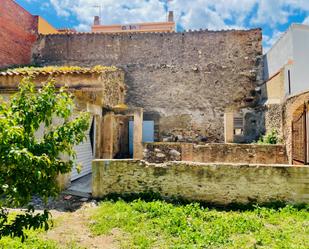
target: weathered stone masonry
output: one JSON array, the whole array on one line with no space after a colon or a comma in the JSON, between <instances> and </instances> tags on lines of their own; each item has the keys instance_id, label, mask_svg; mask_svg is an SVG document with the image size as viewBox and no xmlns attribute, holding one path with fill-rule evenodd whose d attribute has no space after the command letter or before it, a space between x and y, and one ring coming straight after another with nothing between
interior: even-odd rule
<instances>
[{"instance_id":1,"label":"weathered stone masonry","mask_svg":"<svg viewBox=\"0 0 309 249\"><path fill-rule=\"evenodd\" d=\"M100 64L105 65L114 65L122 68L126 71L127 97L127 102L132 106L145 108L144 119L155 120L156 137L157 141L171 139L186 141L192 141L201 140L206 136L208 140L222 142L224 134L223 116L226 108L237 108L255 104L258 98L255 88L261 79L261 62L262 48L261 41L262 37L260 28L246 31L200 31L177 33L85 34L54 35L42 36L38 39L33 51L33 62L43 65L52 64L62 65L67 64L73 65L88 66Z\"/></svg>"},{"instance_id":2,"label":"weathered stone masonry","mask_svg":"<svg viewBox=\"0 0 309 249\"><path fill-rule=\"evenodd\" d=\"M309 185L309 167L305 166L298 167L294 167L282 165L259 165L237 164L180 162L169 162L162 164L151 164L144 161L126 160L93 160L92 189L92 193L94 197L100 198L112 193L124 194L125 193L139 193L151 191L157 192L166 197L178 196L190 200L197 200L221 204L240 203L248 203L252 202L263 203L277 201L282 201L294 203L308 203L309 199L308 191Z\"/></svg>"},{"instance_id":3,"label":"weathered stone masonry","mask_svg":"<svg viewBox=\"0 0 309 249\"><path fill-rule=\"evenodd\" d=\"M266 145L254 144L212 143L202 145L198 145L187 143L164 143L161 142L157 143L144 143L144 160L153 163L161 163L171 161L185 161L211 163L232 163L261 164L288 164L288 158L286 152L285 145Z\"/></svg>"}]
</instances>

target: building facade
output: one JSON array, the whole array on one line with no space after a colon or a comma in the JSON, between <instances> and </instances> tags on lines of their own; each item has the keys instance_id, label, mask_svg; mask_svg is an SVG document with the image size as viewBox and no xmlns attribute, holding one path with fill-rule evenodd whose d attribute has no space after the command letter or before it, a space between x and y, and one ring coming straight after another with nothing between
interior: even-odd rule
<instances>
[{"instance_id":1,"label":"building facade","mask_svg":"<svg viewBox=\"0 0 309 249\"><path fill-rule=\"evenodd\" d=\"M135 32L175 32L175 24L174 20L173 13L172 11L169 11L168 16L166 22L152 22L144 23L124 24L120 24L106 25L102 24L99 16L95 16L94 18L94 22L91 28L92 33L93 32L106 33L114 33Z\"/></svg>"},{"instance_id":2,"label":"building facade","mask_svg":"<svg viewBox=\"0 0 309 249\"><path fill-rule=\"evenodd\" d=\"M267 53L264 57L264 79L268 81L270 79L280 71L284 74L284 79L283 92L281 92L281 99L290 96L296 95L309 90L309 72L307 68L309 61L309 26L300 24L292 24L289 28Z\"/></svg>"},{"instance_id":3,"label":"building facade","mask_svg":"<svg viewBox=\"0 0 309 249\"><path fill-rule=\"evenodd\" d=\"M73 93L76 109L76 113L81 112L87 112L90 114L89 127L85 134L86 138L84 142L75 146L77 164L82 164L82 169L79 174L75 166L70 174L66 176L66 183L91 173L91 163L94 158L113 158L120 149L118 139L119 122L110 123L109 119L111 114L107 115L103 117L103 109L112 114L113 107L124 103L125 88L124 81L124 74L122 70L112 67L77 68L44 67L42 68L26 68L10 69L0 73L0 97L8 101L11 95L17 91L19 83L26 77L30 76L38 88L53 78L57 88L64 86ZM36 137L42 137L45 130L43 123L36 133ZM52 121L55 126L61 122L59 118ZM111 135L115 139L110 139ZM103 155L104 152L108 154Z\"/></svg>"},{"instance_id":4,"label":"building facade","mask_svg":"<svg viewBox=\"0 0 309 249\"><path fill-rule=\"evenodd\" d=\"M25 65L30 64L31 60L31 50L32 46L36 40L38 34L53 34L59 32L53 27L45 20L39 16L34 16L24 9L13 0L1 0L0 17L0 32L1 36L0 49L0 68L8 67L16 65Z\"/></svg>"},{"instance_id":5,"label":"building facade","mask_svg":"<svg viewBox=\"0 0 309 249\"><path fill-rule=\"evenodd\" d=\"M309 26L300 24L292 24L289 28L267 53L264 56L264 84L262 85L265 113L265 127L266 131L276 130L282 138L286 146L289 162L295 164L309 164L309 116L308 107L309 99L308 95L309 89L309 73L306 66L309 62Z\"/></svg>"}]
</instances>

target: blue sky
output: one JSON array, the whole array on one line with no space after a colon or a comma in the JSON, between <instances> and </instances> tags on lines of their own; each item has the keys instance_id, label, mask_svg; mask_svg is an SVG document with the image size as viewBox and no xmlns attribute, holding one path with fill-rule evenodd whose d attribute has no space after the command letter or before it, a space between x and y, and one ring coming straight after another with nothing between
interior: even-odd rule
<instances>
[{"instance_id":1,"label":"blue sky","mask_svg":"<svg viewBox=\"0 0 309 249\"><path fill-rule=\"evenodd\" d=\"M15 1L33 14L41 15L50 23L57 28L64 27L74 28L80 31L89 31L94 15L98 15L100 9L93 6L100 5L102 9L101 13L104 24L120 23L125 23L153 21L163 21L166 17L167 1L169 9L174 11L178 29L180 31L184 29L208 29L212 30L231 29L244 29L260 27L263 29L263 41L264 51L267 51L271 46L289 26L292 22L299 23L309 24L309 0L172 0L170 1L158 0L57 0L17 0Z\"/></svg>"}]
</instances>

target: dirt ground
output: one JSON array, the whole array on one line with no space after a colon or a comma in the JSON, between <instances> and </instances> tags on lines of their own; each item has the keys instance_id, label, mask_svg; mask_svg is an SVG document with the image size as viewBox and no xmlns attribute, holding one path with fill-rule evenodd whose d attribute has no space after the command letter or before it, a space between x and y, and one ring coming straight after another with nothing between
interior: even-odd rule
<instances>
[{"instance_id":1,"label":"dirt ground","mask_svg":"<svg viewBox=\"0 0 309 249\"><path fill-rule=\"evenodd\" d=\"M96 201L90 199L77 197L68 195L62 195L56 200L50 201L47 205L53 217L54 225L44 236L45 239L50 239L55 241L64 248L76 248L99 249L115 249L119 248L115 237L118 231L112 231L111 235L93 236L90 231L89 226L91 222L90 216L92 211L97 207ZM37 208L41 205L37 199Z\"/></svg>"}]
</instances>

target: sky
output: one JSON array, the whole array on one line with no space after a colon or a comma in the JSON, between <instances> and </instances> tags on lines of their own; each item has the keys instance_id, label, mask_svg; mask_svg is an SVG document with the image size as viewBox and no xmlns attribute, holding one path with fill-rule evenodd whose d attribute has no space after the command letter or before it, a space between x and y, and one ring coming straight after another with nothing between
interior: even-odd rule
<instances>
[{"instance_id":1,"label":"sky","mask_svg":"<svg viewBox=\"0 0 309 249\"><path fill-rule=\"evenodd\" d=\"M93 21L93 15L99 15L100 11L103 24L119 24L145 22L152 21L166 21L167 10L173 10L177 27L177 31L201 29L217 30L228 29L239 29L262 28L263 32L263 48L265 53L292 23L298 23L309 24L309 0L172 0L168 1L162 0L15 0L23 7L34 15L40 15L56 28L74 28L80 31L90 31L90 27Z\"/></svg>"}]
</instances>

